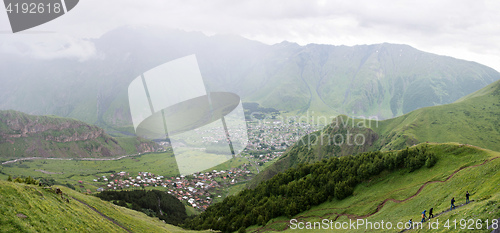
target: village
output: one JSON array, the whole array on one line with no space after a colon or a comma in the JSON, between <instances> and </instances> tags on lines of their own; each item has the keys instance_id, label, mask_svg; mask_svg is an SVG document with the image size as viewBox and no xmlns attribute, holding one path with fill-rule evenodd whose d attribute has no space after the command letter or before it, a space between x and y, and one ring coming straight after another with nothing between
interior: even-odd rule
<instances>
[{"instance_id":1,"label":"village","mask_svg":"<svg viewBox=\"0 0 500 233\"><path fill-rule=\"evenodd\" d=\"M199 210L203 211L214 202L214 199L223 198L228 194L223 191L240 182L249 180L259 172L259 167L269 163L273 162L283 154L286 148L296 142L302 136L317 130L318 126L306 123L289 121L284 123L280 121L271 121L273 122L248 123L248 144L246 148L239 157L244 157L249 161L237 167L226 170L215 170L195 173L187 175L171 176L165 176L148 172L140 172L136 174L131 174L124 171L97 178L92 181L99 183L97 191L112 190L135 189L139 188L164 190L182 202ZM170 144L163 142L164 147L170 146Z\"/></svg>"},{"instance_id":2,"label":"village","mask_svg":"<svg viewBox=\"0 0 500 233\"><path fill-rule=\"evenodd\" d=\"M186 204L195 208L203 211L211 204L215 198L222 198L223 190L240 182L250 180L255 174L251 168L252 164L246 163L238 167L220 171L214 170L207 172L200 172L188 175L182 175L175 177L168 177L148 172L140 172L137 174L133 174L123 171L94 179L93 181L99 183L101 187L97 189L98 192L106 190L118 190L142 188L152 188L164 190ZM273 152L253 158L247 155L248 160L261 165L277 158L282 155L282 152Z\"/></svg>"},{"instance_id":3,"label":"village","mask_svg":"<svg viewBox=\"0 0 500 233\"><path fill-rule=\"evenodd\" d=\"M281 151L286 149L297 141L302 137L313 132L322 129L326 123L318 120L316 123L324 123L322 124L314 124L314 122L297 121L297 117L291 117L284 119L271 119L255 121L247 121L247 131L245 135L243 127L230 130L231 139L233 143L238 142L247 142L245 150L247 152L270 151ZM218 127L213 128L197 129L193 131L197 137L201 138L201 141L197 141L193 139L195 137L190 137L189 144L181 143L170 144L169 142L158 142L165 147L189 147L201 149L206 145L212 143L221 143L227 140L226 135L220 133Z\"/></svg>"},{"instance_id":4,"label":"village","mask_svg":"<svg viewBox=\"0 0 500 233\"><path fill-rule=\"evenodd\" d=\"M189 175L181 175L177 177L166 177L148 172L140 172L134 176L124 171L107 176L103 176L93 180L95 182L105 183L96 191L113 190L118 190L138 188L150 188L154 187L161 190L163 187L166 192L172 195L181 201L197 209L204 210L213 202L213 198L220 197L223 188L251 178L254 174L246 168L252 165L244 164L239 167L220 171L215 170L208 172L200 172Z\"/></svg>"},{"instance_id":5,"label":"village","mask_svg":"<svg viewBox=\"0 0 500 233\"><path fill-rule=\"evenodd\" d=\"M322 128L322 125L317 125L304 122L297 122L293 120L288 120L282 121L277 120L271 121L248 122L248 141L247 150L251 151L270 150L284 150L298 141L301 137L318 130Z\"/></svg>"}]
</instances>

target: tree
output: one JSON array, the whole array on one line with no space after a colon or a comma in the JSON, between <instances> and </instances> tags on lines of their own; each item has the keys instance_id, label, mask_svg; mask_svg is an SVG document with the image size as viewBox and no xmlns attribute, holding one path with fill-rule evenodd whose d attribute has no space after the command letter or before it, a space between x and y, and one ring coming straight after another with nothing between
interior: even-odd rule
<instances>
[{"instance_id":1,"label":"tree","mask_svg":"<svg viewBox=\"0 0 500 233\"><path fill-rule=\"evenodd\" d=\"M357 175L360 177L358 178L365 179L369 178L370 174L369 167L371 165L365 164L361 164L358 169L357 171Z\"/></svg>"},{"instance_id":2,"label":"tree","mask_svg":"<svg viewBox=\"0 0 500 233\"><path fill-rule=\"evenodd\" d=\"M343 182L339 182L335 187L335 197L340 200L345 198L349 196L353 193L353 188L348 185L346 181L341 181Z\"/></svg>"},{"instance_id":3,"label":"tree","mask_svg":"<svg viewBox=\"0 0 500 233\"><path fill-rule=\"evenodd\" d=\"M34 179L30 176L29 176L23 181L27 184L29 184L38 185L38 181Z\"/></svg>"},{"instance_id":4,"label":"tree","mask_svg":"<svg viewBox=\"0 0 500 233\"><path fill-rule=\"evenodd\" d=\"M9 175L7 181L12 182L12 179L11 175Z\"/></svg>"},{"instance_id":5,"label":"tree","mask_svg":"<svg viewBox=\"0 0 500 233\"><path fill-rule=\"evenodd\" d=\"M436 163L437 161L437 157L433 154L435 153L430 153L428 156L426 161L425 164L426 167L429 168L433 167Z\"/></svg>"},{"instance_id":6,"label":"tree","mask_svg":"<svg viewBox=\"0 0 500 233\"><path fill-rule=\"evenodd\" d=\"M425 165L429 166L439 158L424 149L409 148L396 153L369 152L354 156L347 156L339 158L324 159L314 163L298 165L274 176L270 179L261 183L254 189L247 189L234 196L230 196L222 201L211 206L197 218L187 220L187 227L198 230L211 228L222 231L236 231L254 224L265 225L271 219L284 215L290 218L297 214L334 197L340 200L351 196L356 185L385 170L403 169L412 171L420 168ZM289 158L297 158L296 154L303 150L307 153L307 147L292 147Z\"/></svg>"},{"instance_id":7,"label":"tree","mask_svg":"<svg viewBox=\"0 0 500 233\"><path fill-rule=\"evenodd\" d=\"M257 220L257 224L260 225L264 226L266 223L263 216L261 215L259 215Z\"/></svg>"},{"instance_id":8,"label":"tree","mask_svg":"<svg viewBox=\"0 0 500 233\"><path fill-rule=\"evenodd\" d=\"M20 178L22 177L16 177L18 178L14 179L14 182L19 183L24 183L24 179Z\"/></svg>"}]
</instances>

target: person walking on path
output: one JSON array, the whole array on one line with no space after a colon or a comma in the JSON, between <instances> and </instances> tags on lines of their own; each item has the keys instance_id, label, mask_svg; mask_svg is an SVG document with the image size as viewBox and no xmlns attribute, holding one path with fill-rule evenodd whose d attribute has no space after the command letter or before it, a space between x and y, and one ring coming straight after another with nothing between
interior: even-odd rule
<instances>
[{"instance_id":1,"label":"person walking on path","mask_svg":"<svg viewBox=\"0 0 500 233\"><path fill-rule=\"evenodd\" d=\"M413 225L412 219L410 219L409 222L409 228L407 229L412 229L412 225Z\"/></svg>"},{"instance_id":2,"label":"person walking on path","mask_svg":"<svg viewBox=\"0 0 500 233\"><path fill-rule=\"evenodd\" d=\"M430 208L429 215L429 219L433 218L434 217L433 212L433 208Z\"/></svg>"},{"instance_id":3,"label":"person walking on path","mask_svg":"<svg viewBox=\"0 0 500 233\"><path fill-rule=\"evenodd\" d=\"M425 222L426 216L426 211L425 209L422 213L422 220L421 221L422 223Z\"/></svg>"},{"instance_id":4,"label":"person walking on path","mask_svg":"<svg viewBox=\"0 0 500 233\"><path fill-rule=\"evenodd\" d=\"M469 202L469 197L470 195L468 191L466 191L466 204L470 203Z\"/></svg>"},{"instance_id":5,"label":"person walking on path","mask_svg":"<svg viewBox=\"0 0 500 233\"><path fill-rule=\"evenodd\" d=\"M455 201L454 196L451 200L451 204L450 211L454 208L455 208L455 204L454 206Z\"/></svg>"}]
</instances>

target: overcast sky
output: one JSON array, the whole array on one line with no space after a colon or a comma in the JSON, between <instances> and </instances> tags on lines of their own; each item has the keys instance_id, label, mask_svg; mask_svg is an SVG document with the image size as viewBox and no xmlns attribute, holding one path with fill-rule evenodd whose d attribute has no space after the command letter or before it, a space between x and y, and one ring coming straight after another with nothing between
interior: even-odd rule
<instances>
[{"instance_id":1,"label":"overcast sky","mask_svg":"<svg viewBox=\"0 0 500 233\"><path fill-rule=\"evenodd\" d=\"M479 62L500 71L500 1L494 0L489 1L473 0L467 1L445 0L395 1L391 0L367 1L350 0L346 1L308 0L301 1L287 0L276 1L262 0L253 1L219 0L214 1L166 0L82 0L74 9L63 16L50 22L17 34L12 34L6 12L0 12L0 55L4 56L9 53L20 52L43 59L73 56L83 60L91 58L95 52L92 44L84 38L95 38L112 29L126 25L139 26L148 25L182 29L188 31L200 31L208 35L219 34L235 34L269 44L278 43L285 40L301 44L316 43L340 45L372 44L385 42L407 44L424 51Z\"/></svg>"}]
</instances>

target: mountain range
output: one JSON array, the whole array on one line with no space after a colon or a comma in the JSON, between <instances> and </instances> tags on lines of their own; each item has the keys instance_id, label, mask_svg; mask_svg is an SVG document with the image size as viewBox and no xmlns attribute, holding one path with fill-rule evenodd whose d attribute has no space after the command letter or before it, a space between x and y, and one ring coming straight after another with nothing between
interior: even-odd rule
<instances>
[{"instance_id":1,"label":"mountain range","mask_svg":"<svg viewBox=\"0 0 500 233\"><path fill-rule=\"evenodd\" d=\"M275 162L247 183L250 187L215 204L200 216L191 218L185 226L192 229L247 230L263 231L286 230L289 218L316 220L331 216L346 221L350 218L405 221L421 211L422 203L431 203L438 210L448 209L450 195L460 195L467 190L474 190L474 203L457 211L461 216L483 218L499 215L500 197L494 185L498 183L498 159L500 148L500 73L481 64L423 52L406 45L384 43L372 45L344 46L310 44L303 46L290 42L268 45L235 36L222 35L208 36L195 32L124 27L109 32L97 39L88 40L95 46L96 56L87 60L64 59L33 59L22 55L0 56L0 109L14 109L0 112L0 160L27 157L60 157L65 158L106 157L155 151L161 148L154 142L135 137L128 105L127 88L131 81L146 71L164 63L187 55L196 54L207 91L228 91L237 93L248 106L296 115L306 114L339 115L323 129L307 135L292 146ZM59 186L65 193L59 197L53 189L1 181L0 194L7 197L7 205L0 206L2 228L13 231L175 231L184 230L148 218L144 215ZM437 214L452 218L445 210ZM18 168L29 169L24 163Z\"/></svg>"},{"instance_id":2,"label":"mountain range","mask_svg":"<svg viewBox=\"0 0 500 233\"><path fill-rule=\"evenodd\" d=\"M269 107L299 115L308 112L326 115L346 114L352 116L375 116L381 119L393 118L420 108L451 103L499 79L500 73L490 68L476 63L424 52L407 45L385 43L372 45L342 46L311 44L303 46L290 42L268 45L236 36L224 35L206 36L202 33L160 29L123 27L109 32L96 39L89 40L95 46L96 56L84 61L69 58L37 59L14 55L0 56L0 109L11 109L38 115L54 115L73 118L102 127L110 134L131 135L133 131L128 103L127 88L131 81L146 71L166 62L195 53L207 91L227 91L237 93L244 102L257 102L263 107Z\"/></svg>"}]
</instances>

